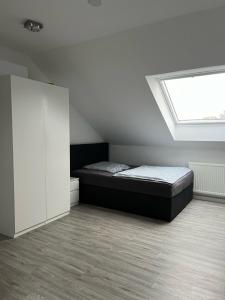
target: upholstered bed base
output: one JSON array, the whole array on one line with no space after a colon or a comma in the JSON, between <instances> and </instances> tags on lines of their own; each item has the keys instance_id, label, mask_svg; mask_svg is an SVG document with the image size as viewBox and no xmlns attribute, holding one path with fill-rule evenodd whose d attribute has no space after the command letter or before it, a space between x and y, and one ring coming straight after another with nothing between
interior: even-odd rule
<instances>
[{"instance_id":1,"label":"upholstered bed base","mask_svg":"<svg viewBox=\"0 0 225 300\"><path fill-rule=\"evenodd\" d=\"M193 193L193 184L190 185L180 193L173 197L169 198L156 196L152 196L144 194L114 189L107 188L91 185L81 184L80 189L80 201L85 203L92 204L108 208L129 212L153 218L164 220L169 222L173 220L185 207L192 199Z\"/></svg>"}]
</instances>

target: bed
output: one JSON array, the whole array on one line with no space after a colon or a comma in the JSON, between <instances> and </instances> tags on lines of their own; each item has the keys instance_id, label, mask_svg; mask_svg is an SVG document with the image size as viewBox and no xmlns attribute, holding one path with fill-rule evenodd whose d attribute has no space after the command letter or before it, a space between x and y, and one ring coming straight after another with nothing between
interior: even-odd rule
<instances>
[{"instance_id":1,"label":"bed","mask_svg":"<svg viewBox=\"0 0 225 300\"><path fill-rule=\"evenodd\" d=\"M189 171L174 182L158 181L153 178L136 178L128 177L99 170L84 169L86 165L102 161L107 161L109 157L109 148L107 143L99 143L95 144L71 145L71 176L80 178L80 201L86 203L138 214L167 221L172 221L184 208L192 199L193 189L193 172ZM132 165L130 168L133 169Z\"/></svg>"}]
</instances>

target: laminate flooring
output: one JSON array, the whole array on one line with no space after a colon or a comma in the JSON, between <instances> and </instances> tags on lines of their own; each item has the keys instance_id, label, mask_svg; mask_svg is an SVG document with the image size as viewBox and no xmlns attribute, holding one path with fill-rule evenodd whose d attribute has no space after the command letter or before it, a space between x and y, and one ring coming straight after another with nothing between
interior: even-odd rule
<instances>
[{"instance_id":1,"label":"laminate flooring","mask_svg":"<svg viewBox=\"0 0 225 300\"><path fill-rule=\"evenodd\" d=\"M177 217L173 222L167 223L134 215L87 205L80 205L72 209L70 215L13 240L0 236L0 300L148 300L225 300L225 205L203 201L193 200Z\"/></svg>"}]
</instances>

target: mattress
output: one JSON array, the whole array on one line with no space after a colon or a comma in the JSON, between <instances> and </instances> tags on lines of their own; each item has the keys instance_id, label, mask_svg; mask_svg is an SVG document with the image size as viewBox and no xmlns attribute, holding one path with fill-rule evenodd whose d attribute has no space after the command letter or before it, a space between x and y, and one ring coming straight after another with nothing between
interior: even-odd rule
<instances>
[{"instance_id":1,"label":"mattress","mask_svg":"<svg viewBox=\"0 0 225 300\"><path fill-rule=\"evenodd\" d=\"M180 167L168 167L156 166L142 165L142 166L122 171L117 172L114 176L120 176L129 178L133 178L137 179L137 178L164 182L173 184L190 172L190 168Z\"/></svg>"},{"instance_id":2,"label":"mattress","mask_svg":"<svg viewBox=\"0 0 225 300\"><path fill-rule=\"evenodd\" d=\"M113 176L113 174L107 172L94 170L82 169L77 170L73 171L71 175L75 177L79 177L81 185L90 185L119 190L128 191L137 193L141 193L149 195L169 198L173 197L177 195L193 183L193 172L191 171L181 177L174 183L158 181L154 179L130 178L117 176Z\"/></svg>"}]
</instances>

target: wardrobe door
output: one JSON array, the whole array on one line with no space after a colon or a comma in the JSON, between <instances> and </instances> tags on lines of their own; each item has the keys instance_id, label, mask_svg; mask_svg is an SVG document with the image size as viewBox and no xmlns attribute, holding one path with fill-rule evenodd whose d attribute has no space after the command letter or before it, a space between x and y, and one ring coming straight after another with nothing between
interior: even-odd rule
<instances>
[{"instance_id":1,"label":"wardrobe door","mask_svg":"<svg viewBox=\"0 0 225 300\"><path fill-rule=\"evenodd\" d=\"M15 229L16 233L25 230L46 220L46 207L45 184L45 151L44 96L40 83L27 79L11 76L12 110L13 138L14 169L15 221Z\"/></svg>"},{"instance_id":2,"label":"wardrobe door","mask_svg":"<svg viewBox=\"0 0 225 300\"><path fill-rule=\"evenodd\" d=\"M47 202L47 219L51 219L69 211L70 209L70 178L69 155L70 144L69 135L69 101L68 90L66 89L54 86L46 86L46 149L47 153L46 162L46 180Z\"/></svg>"}]
</instances>

